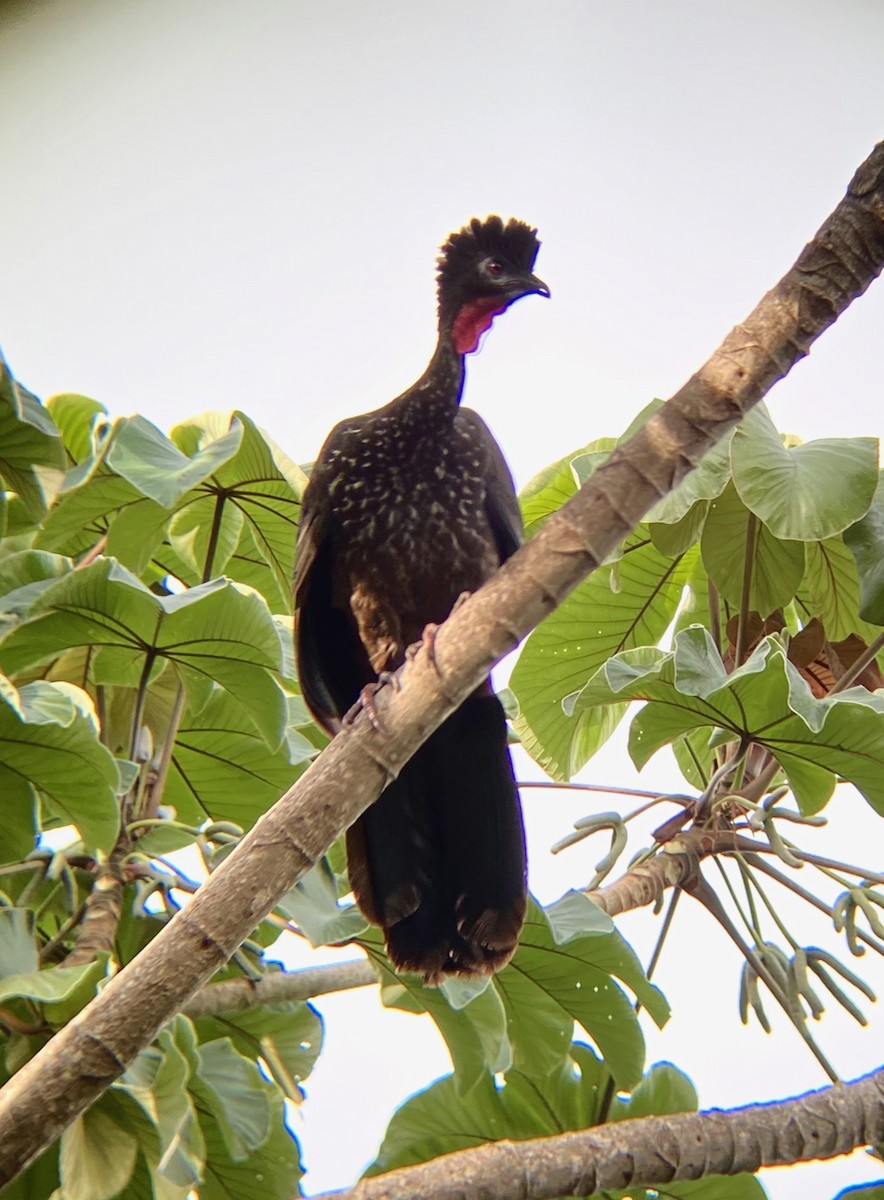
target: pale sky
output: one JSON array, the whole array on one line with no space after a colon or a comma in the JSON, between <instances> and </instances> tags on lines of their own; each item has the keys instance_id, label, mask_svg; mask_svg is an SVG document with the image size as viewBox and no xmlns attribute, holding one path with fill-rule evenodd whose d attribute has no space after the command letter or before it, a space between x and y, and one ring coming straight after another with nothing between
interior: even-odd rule
<instances>
[{"instance_id":1,"label":"pale sky","mask_svg":"<svg viewBox=\"0 0 884 1200\"><path fill-rule=\"evenodd\" d=\"M96 397L115 414L141 412L163 429L202 409L244 408L296 461L310 461L334 421L388 401L421 373L434 343L434 258L440 241L472 216L497 211L536 223L543 243L536 270L552 289L551 302L527 299L502 317L469 368L467 401L487 417L522 484L549 461L597 436L619 434L649 399L675 391L785 270L841 197L854 170L883 134L884 7L879 0L685 0L603 3L590 0L311 3L288 0L48 0L0 6L0 154L4 177L0 233L0 342L15 374L39 396L74 390ZM446 1054L428 1021L380 1011L372 994L326 998L327 1046L297 1121L313 1191L350 1182L373 1154L392 1107L448 1069ZM649 1038L649 1061L669 1056L696 1080L704 1107L776 1098L823 1084L819 1071L787 1029L770 1038L738 1025L736 961L722 948L720 969L705 969L721 938L703 918L689 912L657 978L676 1010L669 1029ZM877 284L768 398L776 424L805 438L882 434L884 286ZM593 844L551 861L546 848L583 812L611 802L526 790L533 887L545 901L586 880L602 850ZM832 1164L767 1174L773 1200L832 1195L841 1186L882 1175L880 1165L858 1156ZM867 1033L832 1012L817 1032L846 1078L878 1065L884 1029L880 1012ZM856 833L865 806L839 794L826 846L882 844L878 819ZM587 781L634 781L619 737L583 773ZM620 925L646 959L657 926L644 912ZM652 762L638 786L678 787L677 774Z\"/></svg>"}]
</instances>

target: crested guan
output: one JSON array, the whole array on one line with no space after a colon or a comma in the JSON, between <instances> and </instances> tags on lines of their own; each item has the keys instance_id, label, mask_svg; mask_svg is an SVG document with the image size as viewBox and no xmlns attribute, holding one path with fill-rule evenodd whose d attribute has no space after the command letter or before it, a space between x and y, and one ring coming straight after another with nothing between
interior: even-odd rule
<instances>
[{"instance_id":1,"label":"crested guan","mask_svg":"<svg viewBox=\"0 0 884 1200\"><path fill-rule=\"evenodd\" d=\"M427 369L414 385L383 408L340 422L328 436L305 490L294 577L296 649L302 694L318 722L332 734L366 688L403 663L407 646L422 639L426 626L444 621L461 594L476 590L521 543L521 520L510 471L488 428L477 414L460 406L465 374L464 356L475 350L494 317L526 294L550 295L547 287L532 272L539 245L535 230L520 221L490 216L449 236L438 259L438 342ZM383 928L389 957L397 968L421 973L432 984L449 974L488 974L506 964L516 947L527 904L524 832L501 706L487 680L436 730L347 834L348 869L353 892L365 918Z\"/></svg>"}]
</instances>

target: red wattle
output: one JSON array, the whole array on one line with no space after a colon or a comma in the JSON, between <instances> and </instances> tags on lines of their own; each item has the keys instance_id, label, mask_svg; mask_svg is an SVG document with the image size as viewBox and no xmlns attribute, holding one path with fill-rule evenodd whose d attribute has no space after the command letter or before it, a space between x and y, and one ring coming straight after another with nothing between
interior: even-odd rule
<instances>
[{"instance_id":1,"label":"red wattle","mask_svg":"<svg viewBox=\"0 0 884 1200\"><path fill-rule=\"evenodd\" d=\"M460 309L455 318L452 329L453 342L457 352L462 355L474 352L478 347L482 335L491 327L494 317L505 311L507 305L494 297L484 297L469 302Z\"/></svg>"}]
</instances>

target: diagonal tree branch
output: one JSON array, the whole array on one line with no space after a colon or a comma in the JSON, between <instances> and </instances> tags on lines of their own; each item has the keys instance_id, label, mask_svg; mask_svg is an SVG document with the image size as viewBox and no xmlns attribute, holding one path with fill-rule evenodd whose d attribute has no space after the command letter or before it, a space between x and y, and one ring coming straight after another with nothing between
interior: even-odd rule
<instances>
[{"instance_id":1,"label":"diagonal tree branch","mask_svg":"<svg viewBox=\"0 0 884 1200\"><path fill-rule=\"evenodd\" d=\"M883 1068L852 1083L833 1086L788 1100L733 1109L626 1120L587 1130L520 1142L500 1141L446 1155L418 1166L404 1168L360 1182L354 1189L317 1196L313 1200L512 1200L553 1200L564 1195L588 1196L611 1190L651 1187L717 1174L733 1175L765 1167L836 1157L861 1146L879 1144L884 1138L884 1072Z\"/></svg>"},{"instance_id":2,"label":"diagonal tree branch","mask_svg":"<svg viewBox=\"0 0 884 1200\"><path fill-rule=\"evenodd\" d=\"M334 740L291 790L259 821L184 909L93 1001L12 1078L0 1093L0 1186L13 1177L103 1091L234 950L276 902L375 798L437 725L487 676L488 672L614 548L658 498L675 486L702 457L809 349L810 345L869 285L884 267L884 147L881 143L858 170L844 198L790 270L688 383L595 473L590 480L493 579L444 622L435 641L435 667L424 650L403 668L401 690L386 688L377 699L385 735L380 735L363 716Z\"/></svg>"}]
</instances>

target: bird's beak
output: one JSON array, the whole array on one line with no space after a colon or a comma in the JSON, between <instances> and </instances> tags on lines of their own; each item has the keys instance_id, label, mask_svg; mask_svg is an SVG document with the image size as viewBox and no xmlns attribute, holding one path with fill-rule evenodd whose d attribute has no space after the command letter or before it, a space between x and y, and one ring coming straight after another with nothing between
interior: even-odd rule
<instances>
[{"instance_id":1,"label":"bird's beak","mask_svg":"<svg viewBox=\"0 0 884 1200\"><path fill-rule=\"evenodd\" d=\"M529 278L531 286L530 292L546 298L550 298L551 294L548 286L536 276L532 274Z\"/></svg>"},{"instance_id":2,"label":"bird's beak","mask_svg":"<svg viewBox=\"0 0 884 1200\"><path fill-rule=\"evenodd\" d=\"M545 283L532 273L526 273L513 276L510 287L507 302L509 304L527 295L536 294L548 298L550 297L550 290Z\"/></svg>"}]
</instances>

